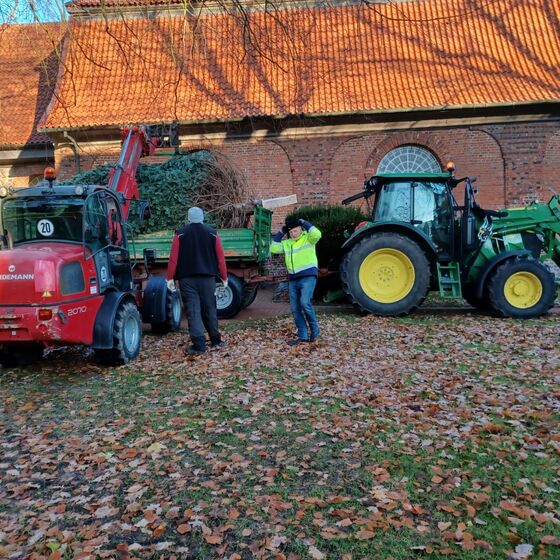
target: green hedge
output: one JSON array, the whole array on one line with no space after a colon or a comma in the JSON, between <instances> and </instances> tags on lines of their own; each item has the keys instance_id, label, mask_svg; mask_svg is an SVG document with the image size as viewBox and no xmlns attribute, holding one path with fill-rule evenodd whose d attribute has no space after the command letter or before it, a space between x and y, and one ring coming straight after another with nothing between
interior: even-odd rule
<instances>
[{"instance_id":1,"label":"green hedge","mask_svg":"<svg viewBox=\"0 0 560 560\"><path fill-rule=\"evenodd\" d=\"M335 205L319 205L302 207L288 215L288 218L305 219L322 231L322 237L317 246L317 255L320 268L327 267L331 261L336 262L341 254L340 249L345 240L349 237L358 223L370 219L361 210L354 207Z\"/></svg>"}]
</instances>

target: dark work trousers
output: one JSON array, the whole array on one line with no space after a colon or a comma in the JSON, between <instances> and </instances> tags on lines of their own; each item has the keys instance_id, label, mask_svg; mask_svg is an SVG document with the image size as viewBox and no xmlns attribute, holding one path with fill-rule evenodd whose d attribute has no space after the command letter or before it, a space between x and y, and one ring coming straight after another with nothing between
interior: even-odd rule
<instances>
[{"instance_id":1,"label":"dark work trousers","mask_svg":"<svg viewBox=\"0 0 560 560\"><path fill-rule=\"evenodd\" d=\"M216 281L214 277L208 276L191 276L180 279L179 284L183 304L186 308L189 334L194 347L198 350L204 350L206 346L205 337L205 329L208 333L212 344L216 344L221 341L221 337L218 327L217 311L215 294L216 286Z\"/></svg>"}]
</instances>

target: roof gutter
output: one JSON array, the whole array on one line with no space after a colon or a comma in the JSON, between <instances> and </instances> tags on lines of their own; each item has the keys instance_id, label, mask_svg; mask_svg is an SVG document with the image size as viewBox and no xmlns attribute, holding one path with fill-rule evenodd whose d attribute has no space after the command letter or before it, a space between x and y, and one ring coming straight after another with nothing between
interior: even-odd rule
<instances>
[{"instance_id":1,"label":"roof gutter","mask_svg":"<svg viewBox=\"0 0 560 560\"><path fill-rule=\"evenodd\" d=\"M358 115L382 115L418 113L436 113L440 111L453 111L485 109L516 108L528 107L538 105L560 105L560 99L556 100L549 99L547 100L532 100L519 102L474 104L466 105L446 105L423 108L414 107L347 111L304 113L266 114L239 116L233 117L180 120L176 122L180 125L213 124L240 122L247 118L261 118L284 119L292 117L302 118L335 117ZM38 131L44 133L63 132L66 137L66 130L82 131L87 130L105 130L119 128L124 125L117 123L106 124L88 125L82 127L62 128L41 127ZM143 124L150 124L150 120Z\"/></svg>"}]
</instances>

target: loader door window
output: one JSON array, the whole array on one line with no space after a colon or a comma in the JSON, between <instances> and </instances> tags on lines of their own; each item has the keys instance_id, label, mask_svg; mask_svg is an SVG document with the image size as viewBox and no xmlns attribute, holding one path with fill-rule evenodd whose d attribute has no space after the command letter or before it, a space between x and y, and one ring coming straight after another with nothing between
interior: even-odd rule
<instances>
[{"instance_id":1,"label":"loader door window","mask_svg":"<svg viewBox=\"0 0 560 560\"><path fill-rule=\"evenodd\" d=\"M96 193L88 197L86 203L86 207L84 223L84 240L92 252L94 254L109 244L105 205L100 193Z\"/></svg>"},{"instance_id":2,"label":"loader door window","mask_svg":"<svg viewBox=\"0 0 560 560\"><path fill-rule=\"evenodd\" d=\"M121 210L116 200L111 197L107 197L106 202L107 209L110 245L109 252L109 261L114 283L120 290L125 291L130 290L132 278L129 253L124 228L124 222Z\"/></svg>"},{"instance_id":3,"label":"loader door window","mask_svg":"<svg viewBox=\"0 0 560 560\"><path fill-rule=\"evenodd\" d=\"M116 201L109 197L106 201L107 206L109 229L110 245L121 246L124 244L123 228L120 209L117 206Z\"/></svg>"}]
</instances>

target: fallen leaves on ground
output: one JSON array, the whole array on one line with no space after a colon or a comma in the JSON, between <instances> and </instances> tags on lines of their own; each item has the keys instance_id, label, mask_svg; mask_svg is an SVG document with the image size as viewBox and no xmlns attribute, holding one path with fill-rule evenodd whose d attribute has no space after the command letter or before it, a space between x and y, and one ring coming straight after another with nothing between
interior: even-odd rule
<instances>
[{"instance_id":1,"label":"fallen leaves on ground","mask_svg":"<svg viewBox=\"0 0 560 560\"><path fill-rule=\"evenodd\" d=\"M560 315L529 321L500 320L460 310L455 314L428 315L423 312L401 320L342 314L321 316L322 337L318 343L288 348L293 326L289 316L255 323L229 323L225 329L228 346L193 359L183 358L184 332L161 337L146 335L140 359L119 369L102 369L77 348L53 352L37 367L2 371L0 393L0 558L179 558L279 559L455 557L463 559L557 557L560 540L559 492L560 450L558 380L560 369Z\"/></svg>"}]
</instances>

